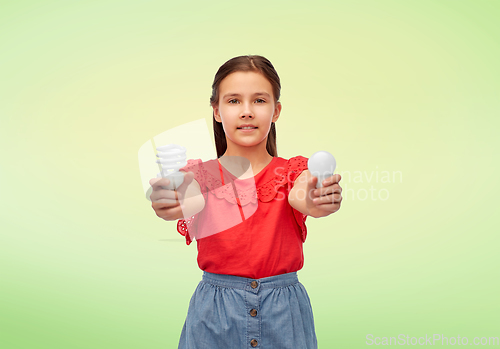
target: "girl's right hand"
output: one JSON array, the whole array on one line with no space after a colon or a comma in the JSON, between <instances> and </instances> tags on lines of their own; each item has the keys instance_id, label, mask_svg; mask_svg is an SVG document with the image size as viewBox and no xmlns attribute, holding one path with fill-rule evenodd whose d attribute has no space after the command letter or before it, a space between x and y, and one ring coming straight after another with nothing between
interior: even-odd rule
<instances>
[{"instance_id":1,"label":"girl's right hand","mask_svg":"<svg viewBox=\"0 0 500 349\"><path fill-rule=\"evenodd\" d=\"M149 182L152 188L152 192L150 198L152 202L152 206L157 216L165 220L170 221L181 219L183 218L183 211L181 205L184 201L186 194L186 190L193 180L194 176L193 172L186 172L184 175L184 182L175 190L162 189L163 186L167 186L170 182L167 178L152 178Z\"/></svg>"}]
</instances>

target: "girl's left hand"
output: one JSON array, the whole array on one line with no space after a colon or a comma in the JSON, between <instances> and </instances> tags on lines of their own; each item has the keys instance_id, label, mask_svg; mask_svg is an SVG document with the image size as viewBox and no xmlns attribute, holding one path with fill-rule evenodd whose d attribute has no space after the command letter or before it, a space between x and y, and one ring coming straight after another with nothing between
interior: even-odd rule
<instances>
[{"instance_id":1,"label":"girl's left hand","mask_svg":"<svg viewBox=\"0 0 500 349\"><path fill-rule=\"evenodd\" d=\"M312 200L312 205L309 206L309 215L318 218L327 216L339 210L342 199L341 192L342 194L342 189L338 183L341 179L341 174L336 174L323 180L323 187L319 188L316 188L316 184L318 180L317 176L310 179L310 197Z\"/></svg>"}]
</instances>

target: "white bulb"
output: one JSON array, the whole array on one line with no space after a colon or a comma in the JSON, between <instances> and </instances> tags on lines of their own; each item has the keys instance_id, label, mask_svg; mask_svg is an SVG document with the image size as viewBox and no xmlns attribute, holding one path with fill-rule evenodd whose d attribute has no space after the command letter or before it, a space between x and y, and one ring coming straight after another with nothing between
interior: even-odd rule
<instances>
[{"instance_id":1,"label":"white bulb","mask_svg":"<svg viewBox=\"0 0 500 349\"><path fill-rule=\"evenodd\" d=\"M167 189L175 190L183 183L184 179L184 173L178 171L187 164L186 157L186 148L176 144L169 144L167 145L157 147L157 156L159 159L155 161L160 164L161 168L160 170L161 172L157 174L157 177L169 178L170 184L162 188Z\"/></svg>"},{"instance_id":2,"label":"white bulb","mask_svg":"<svg viewBox=\"0 0 500 349\"><path fill-rule=\"evenodd\" d=\"M308 169L312 175L318 178L316 188L321 188L323 180L333 175L336 167L336 161L333 155L326 151L318 151L311 156L308 161Z\"/></svg>"}]
</instances>

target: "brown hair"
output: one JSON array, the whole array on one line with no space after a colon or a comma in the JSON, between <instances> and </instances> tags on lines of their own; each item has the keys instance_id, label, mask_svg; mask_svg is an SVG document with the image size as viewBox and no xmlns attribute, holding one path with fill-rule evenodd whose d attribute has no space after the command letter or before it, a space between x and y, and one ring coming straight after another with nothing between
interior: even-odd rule
<instances>
[{"instance_id":1,"label":"brown hair","mask_svg":"<svg viewBox=\"0 0 500 349\"><path fill-rule=\"evenodd\" d=\"M279 101L281 88L279 76L270 61L264 57L257 55L246 55L232 58L222 65L216 73L212 87L212 94L210 98L210 104L212 107L217 105L219 101L219 87L222 80L230 74L239 71L247 72L250 71L260 73L265 76L271 85L275 103ZM213 121L214 137L216 146L217 156L219 158L224 154L227 148L226 136L222 124L216 121L213 114ZM277 157L276 133L275 124L273 121L267 139L266 149L271 156Z\"/></svg>"}]
</instances>

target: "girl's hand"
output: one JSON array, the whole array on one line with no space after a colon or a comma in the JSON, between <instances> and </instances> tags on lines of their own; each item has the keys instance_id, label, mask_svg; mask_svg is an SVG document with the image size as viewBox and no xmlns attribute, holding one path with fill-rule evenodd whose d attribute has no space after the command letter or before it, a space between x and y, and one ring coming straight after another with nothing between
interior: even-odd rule
<instances>
[{"instance_id":1,"label":"girl's hand","mask_svg":"<svg viewBox=\"0 0 500 349\"><path fill-rule=\"evenodd\" d=\"M182 204L186 195L186 191L189 185L193 181L194 175L191 171L184 174L184 182L175 190L171 190L163 189L162 186L166 186L171 182L166 178L152 178L149 182L152 187L152 191L150 198L152 202L152 206L157 216L165 220L170 221L184 218Z\"/></svg>"},{"instance_id":2,"label":"girl's hand","mask_svg":"<svg viewBox=\"0 0 500 349\"><path fill-rule=\"evenodd\" d=\"M312 177L309 181L311 203L308 208L310 215L316 218L327 216L339 210L341 205L342 197L341 195L342 189L338 183L341 179L340 173L327 178L323 182L323 188L316 188L318 177Z\"/></svg>"}]
</instances>

